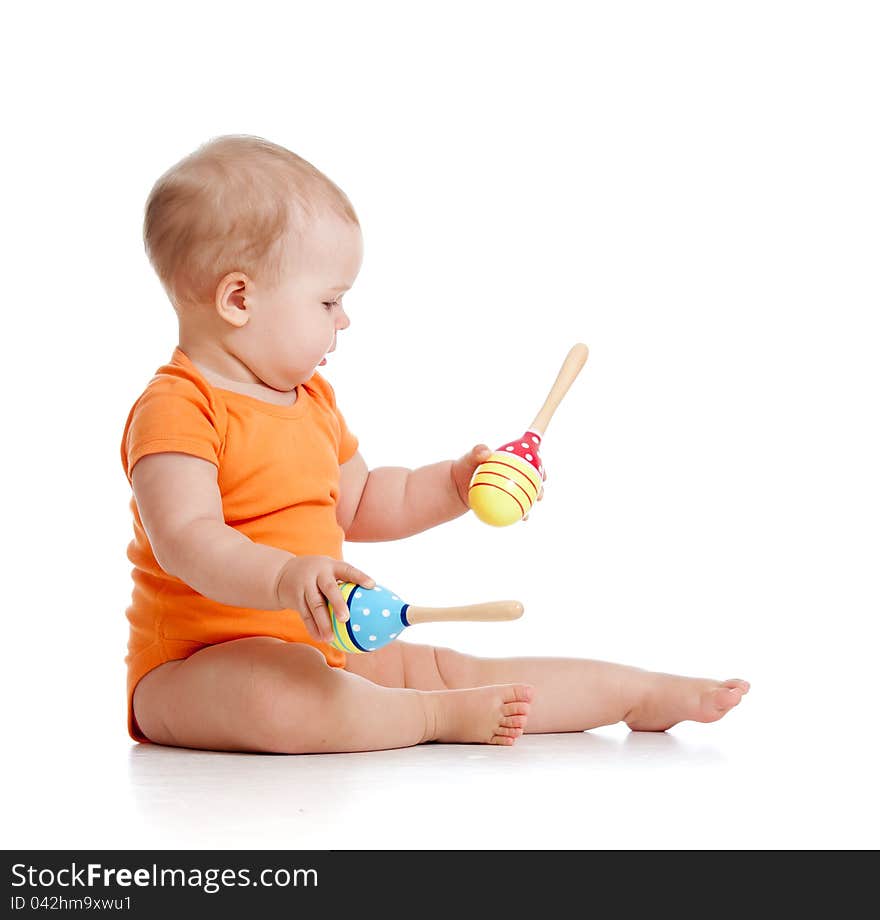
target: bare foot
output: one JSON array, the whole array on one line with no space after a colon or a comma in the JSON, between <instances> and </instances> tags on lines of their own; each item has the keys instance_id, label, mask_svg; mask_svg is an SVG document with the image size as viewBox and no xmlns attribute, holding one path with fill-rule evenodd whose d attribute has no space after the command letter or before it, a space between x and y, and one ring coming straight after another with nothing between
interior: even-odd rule
<instances>
[{"instance_id":1,"label":"bare foot","mask_svg":"<svg viewBox=\"0 0 880 920\"><path fill-rule=\"evenodd\" d=\"M458 743L482 743L504 745L512 745L523 733L528 717L533 687L523 684L493 685L476 688L429 692L425 694L428 714L428 740Z\"/></svg>"},{"instance_id":2,"label":"bare foot","mask_svg":"<svg viewBox=\"0 0 880 920\"><path fill-rule=\"evenodd\" d=\"M706 723L719 720L731 709L738 704L751 687L747 681L735 679L722 682L657 673L652 675L643 700L628 713L624 720L632 731L664 731L681 721L689 720Z\"/></svg>"}]
</instances>

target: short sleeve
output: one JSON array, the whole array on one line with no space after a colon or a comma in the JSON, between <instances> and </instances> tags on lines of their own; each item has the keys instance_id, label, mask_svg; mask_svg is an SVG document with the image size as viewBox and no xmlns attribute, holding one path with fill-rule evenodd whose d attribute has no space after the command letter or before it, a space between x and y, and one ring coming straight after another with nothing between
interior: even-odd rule
<instances>
[{"instance_id":1,"label":"short sleeve","mask_svg":"<svg viewBox=\"0 0 880 920\"><path fill-rule=\"evenodd\" d=\"M357 451L359 442L356 436L350 431L344 418L337 405L334 389L329 382L316 372L306 385L316 396L322 402L331 410L339 426L339 436L338 461L340 465L345 463L352 458Z\"/></svg>"},{"instance_id":2,"label":"short sleeve","mask_svg":"<svg viewBox=\"0 0 880 920\"><path fill-rule=\"evenodd\" d=\"M357 451L359 443L357 439L348 428L344 418L337 408L336 413L340 426L340 434L339 461L340 465L351 459Z\"/></svg>"},{"instance_id":3,"label":"short sleeve","mask_svg":"<svg viewBox=\"0 0 880 920\"><path fill-rule=\"evenodd\" d=\"M122 462L130 482L134 465L145 455L167 452L180 452L206 460L219 467L223 439L219 430L216 408L207 394L191 381L185 379L156 377L131 409L122 440Z\"/></svg>"}]
</instances>

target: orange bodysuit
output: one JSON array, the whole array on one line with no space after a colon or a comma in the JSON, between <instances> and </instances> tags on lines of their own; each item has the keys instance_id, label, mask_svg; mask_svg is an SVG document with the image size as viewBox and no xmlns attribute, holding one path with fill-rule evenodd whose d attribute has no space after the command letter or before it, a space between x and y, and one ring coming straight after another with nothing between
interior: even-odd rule
<instances>
[{"instance_id":1,"label":"orange bodysuit","mask_svg":"<svg viewBox=\"0 0 880 920\"><path fill-rule=\"evenodd\" d=\"M335 517L341 465L355 454L358 444L336 407L333 388L317 373L297 388L296 403L282 407L210 385L179 347L168 364L159 369L129 413L122 440L122 462L129 481L136 462L148 453L181 452L216 464L225 522L254 541L284 549L296 555L327 555L341 560L344 534ZM186 658L205 646L248 636L271 636L320 648L330 666L343 667L346 654L311 638L297 612L291 610L271 611L235 607L212 601L161 569L152 551L133 497L134 537L128 548L134 583L131 603L126 613L130 626L127 663L128 725L132 739L147 741L133 717L132 698L137 682L152 669L169 660Z\"/></svg>"}]
</instances>

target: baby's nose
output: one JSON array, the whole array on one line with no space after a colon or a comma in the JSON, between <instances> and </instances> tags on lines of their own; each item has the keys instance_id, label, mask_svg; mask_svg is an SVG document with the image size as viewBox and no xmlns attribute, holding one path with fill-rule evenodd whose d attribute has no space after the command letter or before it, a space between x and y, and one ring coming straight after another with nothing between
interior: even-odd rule
<instances>
[{"instance_id":1,"label":"baby's nose","mask_svg":"<svg viewBox=\"0 0 880 920\"><path fill-rule=\"evenodd\" d=\"M342 307L340 307L338 313L336 327L341 330L347 329L350 325L350 320Z\"/></svg>"}]
</instances>

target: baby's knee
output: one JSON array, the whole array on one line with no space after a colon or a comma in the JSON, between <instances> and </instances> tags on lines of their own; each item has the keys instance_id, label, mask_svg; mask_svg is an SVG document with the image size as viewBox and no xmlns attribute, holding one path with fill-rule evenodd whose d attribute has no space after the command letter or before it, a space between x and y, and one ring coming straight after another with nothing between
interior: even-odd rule
<instances>
[{"instance_id":1,"label":"baby's knee","mask_svg":"<svg viewBox=\"0 0 880 920\"><path fill-rule=\"evenodd\" d=\"M480 686L479 666L481 659L444 647L434 647L434 656L438 675L445 686L449 689L456 689L464 687Z\"/></svg>"},{"instance_id":2,"label":"baby's knee","mask_svg":"<svg viewBox=\"0 0 880 920\"><path fill-rule=\"evenodd\" d=\"M410 643L398 643L402 653L402 682L396 685L421 690L432 690L455 689L479 685L478 670L480 659L443 647Z\"/></svg>"},{"instance_id":3,"label":"baby's knee","mask_svg":"<svg viewBox=\"0 0 880 920\"><path fill-rule=\"evenodd\" d=\"M331 713L338 695L338 674L327 663L320 651L308 645L287 643L284 649L274 650L250 676L246 696L246 711L242 714L245 722L249 725L255 747L260 750L278 753L295 753L311 750L314 732Z\"/></svg>"},{"instance_id":4,"label":"baby's knee","mask_svg":"<svg viewBox=\"0 0 880 920\"><path fill-rule=\"evenodd\" d=\"M253 655L252 665L247 674L248 692L254 706L259 707L263 704L271 706L273 701L320 686L331 670L321 652L313 647L305 644L280 641L250 650Z\"/></svg>"},{"instance_id":5,"label":"baby's knee","mask_svg":"<svg viewBox=\"0 0 880 920\"><path fill-rule=\"evenodd\" d=\"M311 680L324 673L331 670L320 650L308 644L292 642L266 637L252 637L237 641L241 646L248 645L243 651L252 664L251 674L254 678L263 682L277 681L284 683L300 680Z\"/></svg>"}]
</instances>

